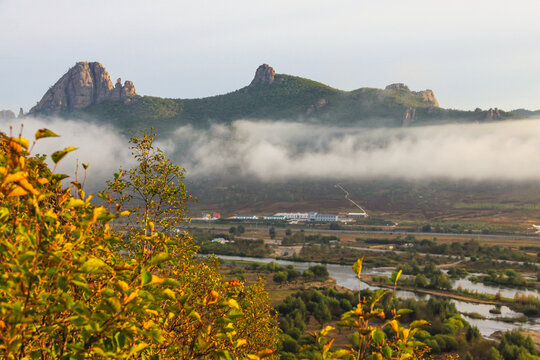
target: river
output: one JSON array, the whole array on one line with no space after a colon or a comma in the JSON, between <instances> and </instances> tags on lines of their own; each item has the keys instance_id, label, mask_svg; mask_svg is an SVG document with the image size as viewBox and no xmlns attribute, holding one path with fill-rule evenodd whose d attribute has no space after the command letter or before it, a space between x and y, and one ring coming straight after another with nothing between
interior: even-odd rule
<instances>
[{"instance_id":1,"label":"river","mask_svg":"<svg viewBox=\"0 0 540 360\"><path fill-rule=\"evenodd\" d=\"M492 305L472 303L453 299L449 299L455 303L457 309L470 324L477 326L484 337L488 337L497 331L504 331L522 328L531 331L540 331L540 319L530 318L526 323L516 322L505 322L493 319L496 317L518 317L523 315L515 312L506 306L502 306L500 315L491 314L488 310L493 309ZM314 265L322 265L326 266L331 278L335 279L337 285L353 290L358 290L359 286L358 281L350 265L326 264L315 262L297 262L285 260L279 260L272 258L262 258L216 255L219 258L226 260L235 260L250 261L262 263L268 263L273 261L283 266L292 265L299 271L303 271ZM516 291L523 292L519 290L484 285L480 283L474 283L466 279L461 279L453 282L455 287L460 286L469 290L494 294L500 291L503 296L513 297ZM397 290L396 295L401 298L429 299L430 295L415 293L411 291L407 291ZM390 275L394 269L388 268L365 268L362 273L366 275ZM473 319L463 313L477 313L487 318L485 319ZM378 289L379 287L371 286L366 283L361 282L362 289ZM528 290L528 292L538 296L538 292Z\"/></svg>"}]
</instances>

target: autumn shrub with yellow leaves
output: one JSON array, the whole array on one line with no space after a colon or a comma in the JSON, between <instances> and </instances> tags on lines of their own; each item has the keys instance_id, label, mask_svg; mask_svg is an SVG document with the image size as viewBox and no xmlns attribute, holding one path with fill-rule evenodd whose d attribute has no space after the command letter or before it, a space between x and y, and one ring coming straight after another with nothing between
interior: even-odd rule
<instances>
[{"instance_id":1,"label":"autumn shrub with yellow leaves","mask_svg":"<svg viewBox=\"0 0 540 360\"><path fill-rule=\"evenodd\" d=\"M123 359L228 359L241 358L258 359L273 356L278 338L275 318L271 314L267 295L261 283L248 287L239 282L224 282L214 262L202 260L195 256L197 250L188 234L174 235L148 217L139 228L144 231L132 231L125 237L111 230L111 222L121 217L130 217L130 210L117 203L114 212L93 204L76 178L68 187L63 186L66 176L49 171L42 158L30 155L34 144L42 138L57 136L51 130L41 129L36 133L33 145L25 138L0 134L0 359L75 359L98 358ZM76 148L70 147L52 154L51 159L55 164ZM182 196L184 190L181 186L175 195ZM104 193L103 198L115 200Z\"/></svg>"}]
</instances>

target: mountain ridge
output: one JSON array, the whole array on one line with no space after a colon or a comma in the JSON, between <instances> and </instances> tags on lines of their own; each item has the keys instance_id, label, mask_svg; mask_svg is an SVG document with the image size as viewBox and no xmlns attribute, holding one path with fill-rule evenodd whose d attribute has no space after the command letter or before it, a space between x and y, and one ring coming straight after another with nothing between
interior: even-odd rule
<instances>
[{"instance_id":1,"label":"mountain ridge","mask_svg":"<svg viewBox=\"0 0 540 360\"><path fill-rule=\"evenodd\" d=\"M335 125L345 125L360 124L366 126L406 126L447 121L484 121L501 120L518 116L497 109L466 111L441 108L432 90L412 91L404 84L399 83L388 85L385 89L361 88L350 91L340 90L313 80L285 74L278 74L268 63L258 67L250 84L242 88L225 94L193 99L173 99L138 95L132 82L127 80L123 86L119 79L113 89L108 73L101 64L94 62L79 62L55 83L46 93L38 104L30 110L30 115L43 115L74 116L95 119L113 124L126 130L147 128L153 126L159 130L170 130L181 125L206 126L213 123L228 123L240 119L260 119L316 122Z\"/></svg>"}]
</instances>

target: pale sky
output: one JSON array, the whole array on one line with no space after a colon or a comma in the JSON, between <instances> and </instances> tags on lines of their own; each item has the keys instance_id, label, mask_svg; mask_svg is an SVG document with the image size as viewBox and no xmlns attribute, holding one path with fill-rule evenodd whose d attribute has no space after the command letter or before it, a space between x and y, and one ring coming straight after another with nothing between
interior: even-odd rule
<instances>
[{"instance_id":1,"label":"pale sky","mask_svg":"<svg viewBox=\"0 0 540 360\"><path fill-rule=\"evenodd\" d=\"M286 0L259 1L99 0L0 0L0 109L27 110L77 61L99 61L105 66L114 82L118 77L133 81L139 94L175 98L195 98L230 92L249 84L258 65L268 63L278 72L306 77L346 91L366 86L381 88L391 83L404 82L413 90L433 89L441 107L467 109L497 107L508 110L519 108L540 109L540 0L452 0L358 0L350 1Z\"/></svg>"}]
</instances>

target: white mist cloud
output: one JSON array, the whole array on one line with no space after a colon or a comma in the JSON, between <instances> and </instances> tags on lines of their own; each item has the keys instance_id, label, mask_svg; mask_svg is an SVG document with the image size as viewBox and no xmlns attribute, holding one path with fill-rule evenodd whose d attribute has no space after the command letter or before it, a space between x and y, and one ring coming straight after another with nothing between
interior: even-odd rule
<instances>
[{"instance_id":1,"label":"white mist cloud","mask_svg":"<svg viewBox=\"0 0 540 360\"><path fill-rule=\"evenodd\" d=\"M78 120L68 120L56 118L46 119L31 117L7 121L0 119L0 131L9 134L9 126L13 125L13 135L18 136L22 124L24 125L22 135L32 142L36 131L41 128L49 128L61 137L45 138L38 140L31 154L47 154L47 162L52 170L54 166L49 156L55 151L64 149L69 146L76 146L77 150L67 154L58 164L56 172L70 175L69 181L74 181L77 160L79 164L78 178L80 182L84 177L84 171L81 166L82 163L89 163L87 178L87 188L93 192L104 188L105 180L112 178L112 174L121 166L129 165L133 163L128 145L128 141L119 134L118 130L111 126L99 125Z\"/></svg>"},{"instance_id":2,"label":"white mist cloud","mask_svg":"<svg viewBox=\"0 0 540 360\"><path fill-rule=\"evenodd\" d=\"M432 179L471 180L529 180L540 179L540 120L513 121L485 124L455 124L395 129L385 128L339 127L285 122L238 120L229 125L214 125L207 129L199 129L188 126L181 127L167 137L162 137L157 143L173 161L186 168L189 177L206 176L210 177L235 176L266 181L308 178L335 179L368 179L387 178L411 180ZM32 139L36 129L47 127L62 136L39 140L32 153L50 154L67 146L77 146L78 150L69 154L61 161L57 171L68 174L74 179L76 161L90 164L87 183L90 191L102 190L104 183L120 167L134 166L127 139L111 126L99 125L78 120L48 119L25 117L23 136ZM9 122L0 121L0 131L9 132ZM18 134L20 124L19 120L13 120L14 134Z\"/></svg>"},{"instance_id":3,"label":"white mist cloud","mask_svg":"<svg viewBox=\"0 0 540 360\"><path fill-rule=\"evenodd\" d=\"M400 178L412 180L430 178L484 180L528 180L540 178L540 120L517 121L485 124L459 124L393 129L377 129L357 127L331 127L318 125L283 122L258 122L239 120L230 126L216 125L207 130L195 129L189 126L179 128L165 146L170 149L177 148L178 157L191 175L217 175L226 173L257 178L261 180L274 180L292 178L335 178L340 179L371 178Z\"/></svg>"}]
</instances>

